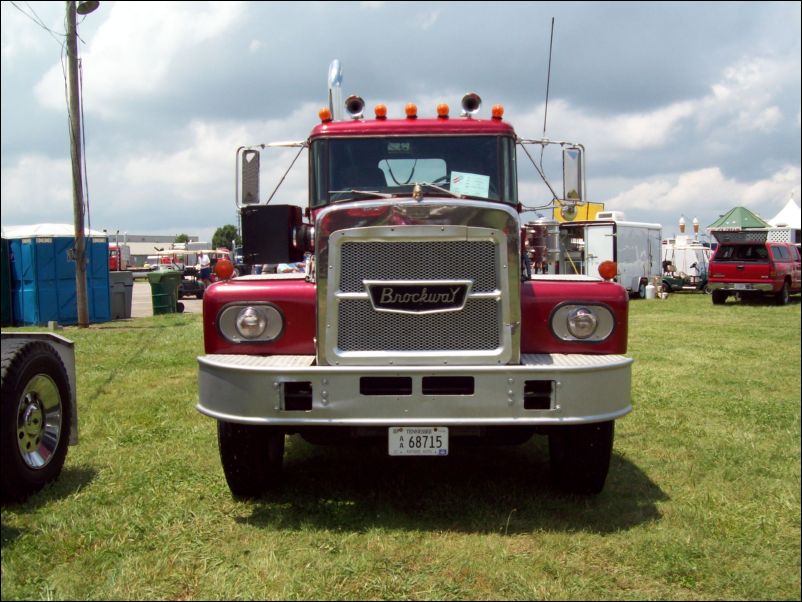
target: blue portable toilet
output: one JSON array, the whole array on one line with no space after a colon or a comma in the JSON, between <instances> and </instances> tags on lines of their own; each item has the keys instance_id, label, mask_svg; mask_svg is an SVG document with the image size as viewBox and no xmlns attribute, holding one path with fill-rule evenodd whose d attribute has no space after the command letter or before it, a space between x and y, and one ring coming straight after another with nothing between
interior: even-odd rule
<instances>
[{"instance_id":1,"label":"blue portable toilet","mask_svg":"<svg viewBox=\"0 0 802 602\"><path fill-rule=\"evenodd\" d=\"M13 321L15 325L43 325L55 320L61 324L78 324L75 276L75 264L71 257L75 241L73 226L68 224L39 224L34 226L13 226L4 228L4 233L9 242L11 286ZM85 255L87 262L87 301L90 323L109 321L111 317L109 285L108 254L108 238L104 232L87 231L85 239Z\"/></svg>"}]
</instances>

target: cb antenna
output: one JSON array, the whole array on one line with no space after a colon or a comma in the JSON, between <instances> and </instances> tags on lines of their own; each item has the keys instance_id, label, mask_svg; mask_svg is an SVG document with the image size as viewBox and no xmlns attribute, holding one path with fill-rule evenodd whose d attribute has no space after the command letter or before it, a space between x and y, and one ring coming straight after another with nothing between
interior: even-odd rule
<instances>
[{"instance_id":1,"label":"cb antenna","mask_svg":"<svg viewBox=\"0 0 802 602\"><path fill-rule=\"evenodd\" d=\"M546 133L547 115L549 95L550 85L550 76L552 59L553 39L555 17L552 17L551 27L550 44L548 65L546 94L544 112L543 138L546 139ZM543 153L545 149L545 145L541 145L541 156L540 165L542 170Z\"/></svg>"}]
</instances>

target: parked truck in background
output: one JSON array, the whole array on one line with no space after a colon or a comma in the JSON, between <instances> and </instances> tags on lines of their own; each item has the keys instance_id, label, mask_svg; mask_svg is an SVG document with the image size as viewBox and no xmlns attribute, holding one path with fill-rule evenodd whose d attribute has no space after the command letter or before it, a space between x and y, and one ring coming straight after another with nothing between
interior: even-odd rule
<instances>
[{"instance_id":1,"label":"parked truck in background","mask_svg":"<svg viewBox=\"0 0 802 602\"><path fill-rule=\"evenodd\" d=\"M131 253L130 246L126 244L113 243L109 243L109 271L123 271L129 269L131 266Z\"/></svg>"},{"instance_id":2,"label":"parked truck in background","mask_svg":"<svg viewBox=\"0 0 802 602\"><path fill-rule=\"evenodd\" d=\"M791 294L799 294L802 290L801 274L802 268L799 248L791 243L768 240L768 229L736 232L724 232L716 234L719 244L710 263L708 285L712 293L712 303L717 304L724 304L729 296L740 298L762 296L772 296L777 304L782 305L788 304Z\"/></svg>"},{"instance_id":3,"label":"parked truck in background","mask_svg":"<svg viewBox=\"0 0 802 602\"><path fill-rule=\"evenodd\" d=\"M515 145L551 144L550 140L521 140L496 105L489 120L478 118L481 100L475 93L462 98L462 116L452 116L446 104L437 105L436 116L423 118L410 103L402 116L390 117L384 105L376 105L372 119L364 116L364 101L357 96L340 103L337 68L330 71L330 103L307 139L294 145L309 151L308 207L260 203L258 188L261 145L238 150L236 167L242 176L237 201L240 205L245 262L252 265L306 261L304 273L250 275L218 282L207 289L203 303L205 355L199 357L199 411L217 421L219 450L227 482L234 496L254 496L280 483L286 435L297 434L314 443L376 440L393 456L446 456L466 438L498 443L522 443L536 433L548 435L552 478L559 487L574 492L599 492L604 486L612 452L615 420L630 412L631 359L626 357L628 306L627 289L612 281L617 269L610 263L601 266L605 277L538 274L530 278L525 265ZM567 208L583 201L582 146L559 142L563 146L567 195L553 201ZM344 105L348 117L337 118Z\"/></svg>"}]
</instances>

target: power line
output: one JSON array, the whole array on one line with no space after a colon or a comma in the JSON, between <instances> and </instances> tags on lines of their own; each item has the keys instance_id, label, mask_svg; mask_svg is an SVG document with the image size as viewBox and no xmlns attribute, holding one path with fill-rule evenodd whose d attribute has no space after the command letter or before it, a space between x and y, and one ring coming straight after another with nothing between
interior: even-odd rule
<instances>
[{"instance_id":1,"label":"power line","mask_svg":"<svg viewBox=\"0 0 802 602\"><path fill-rule=\"evenodd\" d=\"M57 32L48 27L29 4L25 2L26 5L33 15L33 16L25 11L17 5L14 1L10 1L10 4L39 27L47 32L61 45L63 44L66 38L66 33Z\"/></svg>"}]
</instances>

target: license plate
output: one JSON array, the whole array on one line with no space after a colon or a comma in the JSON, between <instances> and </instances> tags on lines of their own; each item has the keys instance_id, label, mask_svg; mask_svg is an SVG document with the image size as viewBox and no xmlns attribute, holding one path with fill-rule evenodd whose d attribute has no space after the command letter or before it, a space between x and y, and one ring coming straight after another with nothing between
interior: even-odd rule
<instances>
[{"instance_id":1,"label":"license plate","mask_svg":"<svg viewBox=\"0 0 802 602\"><path fill-rule=\"evenodd\" d=\"M392 456L448 456L448 427L389 427L388 432L388 453Z\"/></svg>"},{"instance_id":2,"label":"license plate","mask_svg":"<svg viewBox=\"0 0 802 602\"><path fill-rule=\"evenodd\" d=\"M751 287L751 285L742 283L736 283L735 285L735 289L738 290L749 290Z\"/></svg>"}]
</instances>

